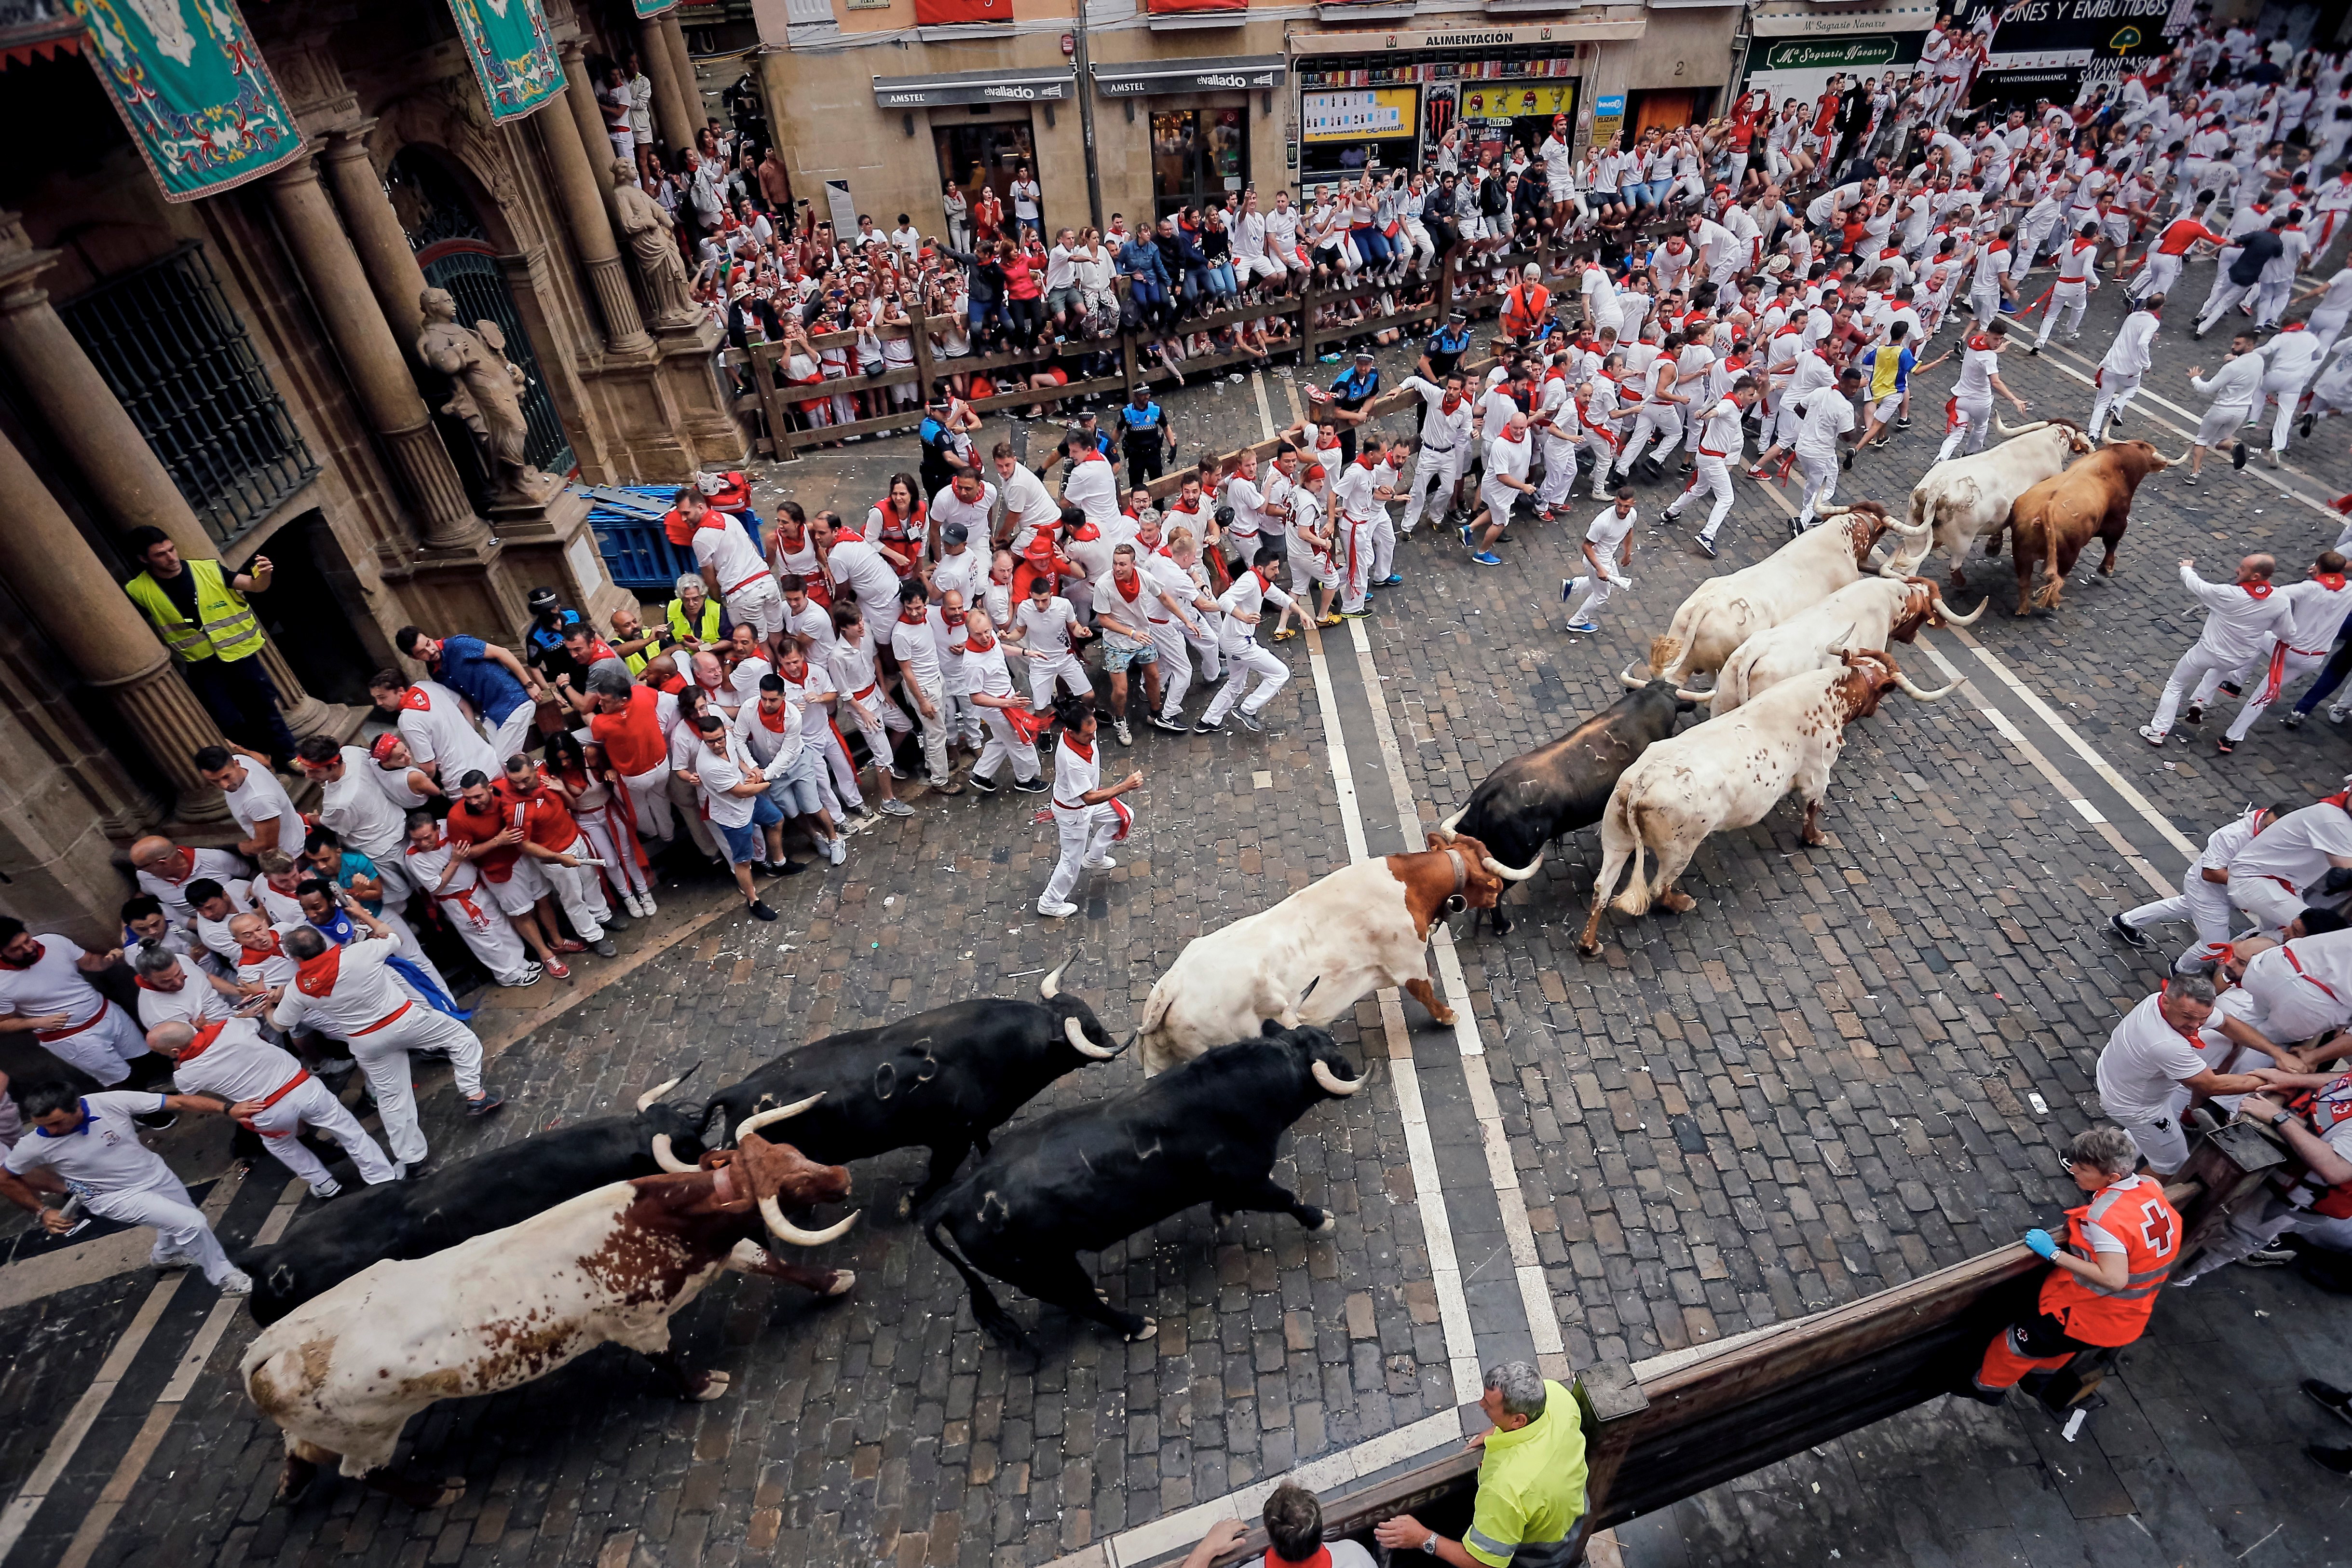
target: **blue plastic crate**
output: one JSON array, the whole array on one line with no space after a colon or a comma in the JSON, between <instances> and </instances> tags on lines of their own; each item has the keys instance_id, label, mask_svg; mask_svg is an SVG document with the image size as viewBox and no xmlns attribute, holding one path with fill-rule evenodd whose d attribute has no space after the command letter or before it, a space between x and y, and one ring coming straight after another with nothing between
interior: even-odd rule
<instances>
[{"instance_id":1,"label":"blue plastic crate","mask_svg":"<svg viewBox=\"0 0 2352 1568\"><path fill-rule=\"evenodd\" d=\"M674 595L677 578L696 570L690 552L670 544L658 520L640 518L605 504L593 504L588 517L610 574L618 586L658 603ZM667 510L675 493L675 487L615 487ZM738 517L756 545L761 542L761 519L748 510Z\"/></svg>"}]
</instances>

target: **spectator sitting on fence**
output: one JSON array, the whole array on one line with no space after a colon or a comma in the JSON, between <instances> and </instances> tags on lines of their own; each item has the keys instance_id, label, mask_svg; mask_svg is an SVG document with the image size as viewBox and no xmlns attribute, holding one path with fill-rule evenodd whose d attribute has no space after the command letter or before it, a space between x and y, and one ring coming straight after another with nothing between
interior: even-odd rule
<instances>
[{"instance_id":1,"label":"spectator sitting on fence","mask_svg":"<svg viewBox=\"0 0 2352 1568\"><path fill-rule=\"evenodd\" d=\"M1460 1541L1444 1538L1407 1514L1383 1521L1375 1531L1376 1541L1393 1551L1418 1549L1455 1568L1567 1568L1585 1505L1587 1468L1579 1407L1570 1389L1540 1376L1531 1364L1514 1360L1486 1369L1480 1405L1495 1426L1470 1438L1467 1447L1483 1448L1473 1520Z\"/></svg>"},{"instance_id":2,"label":"spectator sitting on fence","mask_svg":"<svg viewBox=\"0 0 2352 1568\"><path fill-rule=\"evenodd\" d=\"M1374 1558L1368 1549L1352 1540L1325 1541L1322 1506L1313 1491L1286 1480L1276 1487L1264 1505L1261 1517L1268 1537L1267 1568L1374 1568ZM1183 1562L1181 1568L1206 1568L1234 1551L1246 1532L1240 1520L1229 1519L1216 1521Z\"/></svg>"},{"instance_id":3,"label":"spectator sitting on fence","mask_svg":"<svg viewBox=\"0 0 2352 1568\"><path fill-rule=\"evenodd\" d=\"M1986 1404L1999 1404L2029 1373L2060 1371L2082 1350L2126 1346L2141 1336L2165 1279L2178 1259L2183 1225L2155 1177L2136 1173L2140 1155L2132 1137L2119 1127L2100 1125L2074 1136L2065 1163L2074 1183L2092 1201L2067 1212L2064 1243L2039 1227L2027 1231L2024 1244L2052 1265L2040 1288L2032 1315L2014 1322L1993 1338L1965 1392Z\"/></svg>"}]
</instances>

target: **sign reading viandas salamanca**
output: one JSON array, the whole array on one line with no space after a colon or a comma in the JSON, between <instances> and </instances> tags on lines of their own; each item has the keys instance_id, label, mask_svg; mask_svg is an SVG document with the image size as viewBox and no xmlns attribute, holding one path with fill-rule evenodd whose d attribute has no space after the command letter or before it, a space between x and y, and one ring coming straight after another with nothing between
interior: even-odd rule
<instances>
[{"instance_id":1,"label":"sign reading viandas salamanca","mask_svg":"<svg viewBox=\"0 0 2352 1568\"><path fill-rule=\"evenodd\" d=\"M1898 49L1891 37L1876 36L1832 40L1785 39L1773 41L1766 50L1759 68L1768 70L1860 68L1877 66L1894 60Z\"/></svg>"}]
</instances>

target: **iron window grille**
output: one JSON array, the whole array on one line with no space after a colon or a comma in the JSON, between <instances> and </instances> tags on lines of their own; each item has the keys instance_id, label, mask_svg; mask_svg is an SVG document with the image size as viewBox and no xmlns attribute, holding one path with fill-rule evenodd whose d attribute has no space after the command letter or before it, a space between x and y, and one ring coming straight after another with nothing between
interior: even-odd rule
<instances>
[{"instance_id":1,"label":"iron window grille","mask_svg":"<svg viewBox=\"0 0 2352 1568\"><path fill-rule=\"evenodd\" d=\"M260 523L320 471L197 242L189 241L172 252L101 283L59 308L61 315L215 542L226 545Z\"/></svg>"}]
</instances>

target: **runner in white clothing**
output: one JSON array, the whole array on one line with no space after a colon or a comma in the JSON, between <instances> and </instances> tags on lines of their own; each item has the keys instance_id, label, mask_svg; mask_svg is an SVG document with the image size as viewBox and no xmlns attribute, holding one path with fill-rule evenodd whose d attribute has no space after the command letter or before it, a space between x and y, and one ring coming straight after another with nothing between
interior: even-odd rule
<instances>
[{"instance_id":1,"label":"runner in white clothing","mask_svg":"<svg viewBox=\"0 0 2352 1568\"><path fill-rule=\"evenodd\" d=\"M2179 896L2152 901L2110 916L2111 931L2135 948L2146 949L2151 942L2142 927L2179 921L2190 921L2199 938L2173 960L2171 973L2182 974L2208 973L2228 954L2233 913L2228 891L2233 858L2266 827L2286 814L2281 807L2255 808L2211 833L2201 854L2182 874Z\"/></svg>"},{"instance_id":2,"label":"runner in white clothing","mask_svg":"<svg viewBox=\"0 0 2352 1568\"><path fill-rule=\"evenodd\" d=\"M1599 631L1594 614L1606 604L1616 587L1630 590L1632 583L1622 571L1632 558L1631 532L1638 520L1632 486L1621 483L1615 488L1613 506L1600 511L1587 528L1580 548L1591 570L1562 582L1559 597L1565 605L1579 592L1587 595L1571 614L1568 629L1570 633L1588 634Z\"/></svg>"},{"instance_id":3,"label":"runner in white clothing","mask_svg":"<svg viewBox=\"0 0 2352 1568\"><path fill-rule=\"evenodd\" d=\"M2168 1178L2185 1163L2189 1150L2173 1105L2179 1088L2202 1095L2251 1092L2263 1087L2264 1080L2247 1075L2225 1075L2212 1072L2199 1051L2199 1034L2212 1014L2215 993L2211 983L2197 975L2171 979L2160 992L2147 997L2119 1022L2097 1059L2095 1080L2101 1110L2122 1127L2158 1178Z\"/></svg>"},{"instance_id":4,"label":"runner in white clothing","mask_svg":"<svg viewBox=\"0 0 2352 1568\"><path fill-rule=\"evenodd\" d=\"M265 1041L249 1017L236 1016L198 1025L184 1021L165 1022L149 1029L150 1048L174 1062L173 1084L182 1094L209 1094L229 1102L229 1115L262 1138L266 1149L323 1200L339 1194L343 1187L299 1137L306 1126L327 1135L345 1150L363 1181L372 1186L399 1179L401 1172L340 1100L291 1055Z\"/></svg>"},{"instance_id":5,"label":"runner in white clothing","mask_svg":"<svg viewBox=\"0 0 2352 1568\"><path fill-rule=\"evenodd\" d=\"M2316 556L2306 579L2279 588L2276 597L2288 605L2292 629L2252 665L2233 673L2233 679L2248 695L2217 747L2223 753L2230 752L2289 683L2325 666L2338 632L2352 611L2352 590L2347 587L2347 557L2331 548ZM2284 727L2299 728L2300 718L2290 713Z\"/></svg>"},{"instance_id":6,"label":"runner in white clothing","mask_svg":"<svg viewBox=\"0 0 2352 1568\"><path fill-rule=\"evenodd\" d=\"M533 961L511 921L481 880L478 867L456 856L440 823L428 810L417 809L406 815L404 858L412 879L431 898L476 957L501 986L528 986L542 977L542 967ZM233 931L245 917L231 921Z\"/></svg>"},{"instance_id":7,"label":"runner in white clothing","mask_svg":"<svg viewBox=\"0 0 2352 1568\"><path fill-rule=\"evenodd\" d=\"M1237 576L1218 602L1223 639L1221 652L1228 672L1225 681L1194 729L1196 733L1220 734L1224 718L1239 705L1242 727L1255 732L1264 728L1256 718L1289 678L1288 667L1255 639L1265 603L1271 602L1286 610L1294 601L1271 580L1283 557L1271 546L1261 546L1250 569ZM1248 692L1253 676L1258 679L1255 692Z\"/></svg>"},{"instance_id":8,"label":"runner in white clothing","mask_svg":"<svg viewBox=\"0 0 2352 1568\"><path fill-rule=\"evenodd\" d=\"M371 693L379 708L397 711L396 729L406 752L409 766L424 774L445 795L455 797L460 778L476 770L495 777L501 764L498 754L467 714L458 694L429 679L404 684L395 673L383 670L371 679ZM381 773L389 758L381 751L383 737L371 748ZM404 778L406 769L389 776Z\"/></svg>"},{"instance_id":9,"label":"runner in white clothing","mask_svg":"<svg viewBox=\"0 0 2352 1568\"><path fill-rule=\"evenodd\" d=\"M1074 696L1092 696L1091 679L1073 650L1075 640L1094 635L1079 622L1070 602L1055 593L1055 579L1048 574L1032 579L1030 595L1015 610L1013 626L1003 635L1006 653L1025 660L1033 707L1043 710L1054 704L1056 684Z\"/></svg>"},{"instance_id":10,"label":"runner in white clothing","mask_svg":"<svg viewBox=\"0 0 2352 1568\"><path fill-rule=\"evenodd\" d=\"M1463 378L1458 374L1444 376L1442 385L1418 375L1406 376L1401 388L1417 393L1425 404L1400 532L1410 538L1425 511L1433 508L1441 514L1451 514L1453 498L1470 457L1472 408L1464 394ZM1572 460L1567 468L1572 480L1575 469Z\"/></svg>"},{"instance_id":11,"label":"runner in white clothing","mask_svg":"<svg viewBox=\"0 0 2352 1568\"><path fill-rule=\"evenodd\" d=\"M1026 703L1015 694L1004 655L993 626L984 609L967 612L966 672L987 739L967 778L971 786L987 795L997 791L996 772L1008 758L1013 766L1013 788L1024 793L1041 793L1050 787L1039 779L1040 765L1028 723L1034 721Z\"/></svg>"},{"instance_id":12,"label":"runner in white clothing","mask_svg":"<svg viewBox=\"0 0 2352 1568\"><path fill-rule=\"evenodd\" d=\"M20 920L0 914L0 1033L31 1031L43 1048L87 1072L104 1087L121 1082L128 1075L127 1062L147 1053L137 1022L96 990L85 976L104 969L121 956L119 950L94 954L58 933L30 934Z\"/></svg>"},{"instance_id":13,"label":"runner in white clothing","mask_svg":"<svg viewBox=\"0 0 2352 1568\"><path fill-rule=\"evenodd\" d=\"M2118 420L2129 400L2140 390L2143 376L2152 363L2152 343L2158 331L2165 295L2152 294L2121 323L2096 372L2094 406L2088 429L2089 439L2096 447L2110 423Z\"/></svg>"},{"instance_id":14,"label":"runner in white clothing","mask_svg":"<svg viewBox=\"0 0 2352 1568\"><path fill-rule=\"evenodd\" d=\"M734 514L712 510L698 488L689 484L676 491L675 505L680 520L692 530L692 552L696 564L712 596L718 598L732 624L751 626L756 638L772 647L784 629L783 605L775 577L756 542Z\"/></svg>"},{"instance_id":15,"label":"runner in white clothing","mask_svg":"<svg viewBox=\"0 0 2352 1568\"><path fill-rule=\"evenodd\" d=\"M2252 554L2242 559L2236 579L2229 584L2210 584L2195 574L2191 558L2179 563L2180 580L2207 613L2200 640L2177 661L2151 721L2137 731L2149 745L2160 747L2165 743L2182 699L2193 687L2197 693L2184 716L2190 724L2201 722L2203 704L2224 677L2265 654L2273 639L2291 640L2293 626L2289 603L2277 596L2270 580L2276 563L2268 554Z\"/></svg>"},{"instance_id":16,"label":"runner in white clothing","mask_svg":"<svg viewBox=\"0 0 2352 1568\"><path fill-rule=\"evenodd\" d=\"M1850 445L1857 425L1853 401L1863 386L1863 372L1851 365L1841 372L1837 384L1810 393L1797 404L1801 419L1793 449L1797 467L1805 482L1805 501L1799 514L1789 521L1792 538L1815 525L1820 509L1831 501L1841 468L1840 444Z\"/></svg>"},{"instance_id":17,"label":"runner in white clothing","mask_svg":"<svg viewBox=\"0 0 2352 1568\"><path fill-rule=\"evenodd\" d=\"M1732 472L1744 456L1744 416L1761 395L1753 376L1742 374L1733 382L1729 395L1713 403L1701 416L1701 437L1691 483L1664 510L1665 519L1677 521L1694 499L1709 495L1714 499L1707 521L1696 538L1701 548L1713 557L1716 539L1733 505Z\"/></svg>"},{"instance_id":18,"label":"runner in white clothing","mask_svg":"<svg viewBox=\"0 0 2352 1568\"><path fill-rule=\"evenodd\" d=\"M1063 730L1056 747L1052 797L1061 851L1056 865L1036 907L1040 916L1058 920L1079 912L1068 898L1085 870L1108 870L1117 864L1108 853L1109 845L1128 837L1134 812L1120 797L1141 786L1144 775L1139 768L1114 785L1101 786L1097 749L1097 726L1090 697L1064 697L1055 714Z\"/></svg>"}]
</instances>

